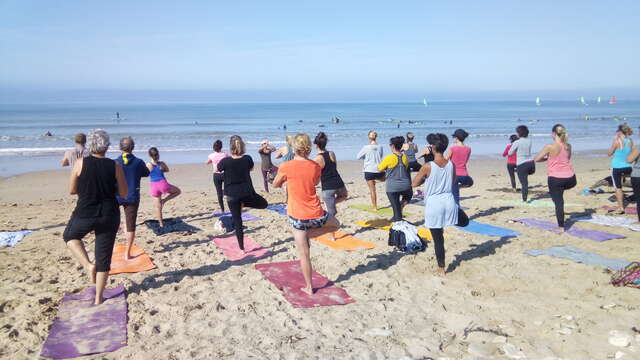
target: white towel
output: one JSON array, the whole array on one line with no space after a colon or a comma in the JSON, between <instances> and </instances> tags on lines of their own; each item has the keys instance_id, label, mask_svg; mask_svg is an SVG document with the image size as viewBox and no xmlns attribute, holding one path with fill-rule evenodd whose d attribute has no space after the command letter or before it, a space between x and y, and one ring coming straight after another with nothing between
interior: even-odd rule
<instances>
[{"instance_id":1,"label":"white towel","mask_svg":"<svg viewBox=\"0 0 640 360\"><path fill-rule=\"evenodd\" d=\"M594 215L577 218L576 217L575 221L582 221L602 225L614 227L620 227L627 228L634 231L640 231L640 225L631 225L636 222L634 219L622 216L618 217L602 215Z\"/></svg>"},{"instance_id":2,"label":"white towel","mask_svg":"<svg viewBox=\"0 0 640 360\"><path fill-rule=\"evenodd\" d=\"M29 230L22 230L24 231L8 232L0 232L0 246L8 246L12 247L14 246L27 235L33 232Z\"/></svg>"}]
</instances>

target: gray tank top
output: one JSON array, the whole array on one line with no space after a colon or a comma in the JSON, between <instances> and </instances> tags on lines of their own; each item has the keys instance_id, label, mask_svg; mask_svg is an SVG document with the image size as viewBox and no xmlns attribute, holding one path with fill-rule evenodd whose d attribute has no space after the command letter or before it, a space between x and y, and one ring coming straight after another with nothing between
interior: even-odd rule
<instances>
[{"instance_id":1,"label":"gray tank top","mask_svg":"<svg viewBox=\"0 0 640 360\"><path fill-rule=\"evenodd\" d=\"M398 157L398 164L394 167L386 170L386 192L402 192L407 190L411 190L411 179L409 171L405 165L402 161L402 156L393 154Z\"/></svg>"},{"instance_id":2,"label":"gray tank top","mask_svg":"<svg viewBox=\"0 0 640 360\"><path fill-rule=\"evenodd\" d=\"M409 145L409 147L404 153L407 157L409 162L416 162L416 158L415 156L417 152L417 145L413 143Z\"/></svg>"}]
</instances>

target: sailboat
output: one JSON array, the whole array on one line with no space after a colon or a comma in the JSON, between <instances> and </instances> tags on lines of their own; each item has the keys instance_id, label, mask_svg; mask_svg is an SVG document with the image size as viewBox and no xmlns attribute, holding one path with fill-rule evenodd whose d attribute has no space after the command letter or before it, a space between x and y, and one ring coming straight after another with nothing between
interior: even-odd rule
<instances>
[{"instance_id":1,"label":"sailboat","mask_svg":"<svg viewBox=\"0 0 640 360\"><path fill-rule=\"evenodd\" d=\"M597 103L600 104L601 102L601 96L598 96L597 99Z\"/></svg>"},{"instance_id":2,"label":"sailboat","mask_svg":"<svg viewBox=\"0 0 640 360\"><path fill-rule=\"evenodd\" d=\"M582 105L588 105L585 100L583 96L581 96L579 100Z\"/></svg>"},{"instance_id":3,"label":"sailboat","mask_svg":"<svg viewBox=\"0 0 640 360\"><path fill-rule=\"evenodd\" d=\"M426 98L423 99L423 104L425 107L429 105L428 104Z\"/></svg>"},{"instance_id":4,"label":"sailboat","mask_svg":"<svg viewBox=\"0 0 640 360\"><path fill-rule=\"evenodd\" d=\"M535 103L537 106L541 106L541 101L540 97L536 97L535 102Z\"/></svg>"},{"instance_id":5,"label":"sailboat","mask_svg":"<svg viewBox=\"0 0 640 360\"><path fill-rule=\"evenodd\" d=\"M612 96L609 102L609 104L616 104L617 100L616 102L616 96Z\"/></svg>"}]
</instances>

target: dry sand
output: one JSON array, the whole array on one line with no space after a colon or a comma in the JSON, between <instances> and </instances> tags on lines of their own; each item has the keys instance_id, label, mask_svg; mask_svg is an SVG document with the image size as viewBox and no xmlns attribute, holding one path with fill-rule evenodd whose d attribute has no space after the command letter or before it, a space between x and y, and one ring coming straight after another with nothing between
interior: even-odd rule
<instances>
[{"instance_id":1,"label":"dry sand","mask_svg":"<svg viewBox=\"0 0 640 360\"><path fill-rule=\"evenodd\" d=\"M633 334L632 327L640 325L638 289L611 287L610 274L601 269L543 256L534 258L523 254L524 250L568 244L612 258L640 259L639 235L628 230L583 223L579 226L626 235L625 239L598 243L569 236L537 231L508 221L523 216L553 221L553 208L510 207L497 204L497 199L518 199L520 194L492 191L509 185L503 160L473 159L469 167L476 186L462 190L463 205L471 217L481 222L514 229L524 234L516 238L489 238L452 229L444 230L450 237L446 243L449 272L444 279L433 276L436 265L432 246L415 256L391 251L384 230L360 229L353 223L377 216L346 207L350 204L369 204L368 193L357 162L340 162L339 167L352 197L337 207L345 229L379 245L376 249L338 253L318 243L312 243L312 258L315 269L348 291L357 302L350 305L297 310L249 263L231 264L208 238L216 233L210 212L218 210L209 167L202 165L174 166L167 179L184 190L180 197L166 206L166 217L177 216L203 231L156 236L144 226L138 226L137 243L150 254L158 268L148 272L111 276L109 287L124 282L129 294L128 346L114 352L91 357L113 359L259 358L353 358L357 359L408 358L519 358L607 359L620 350L626 358L640 358L640 339L635 338L628 347L618 348L607 343L610 330L620 330ZM87 287L86 277L63 244L61 234L75 204L75 197L67 194L67 170L28 174L0 180L0 230L38 229L13 248L0 248L0 358L37 358L64 293ZM289 227L284 216L265 210L250 210L263 220L247 223L247 236L274 252L273 257L259 262L294 260L296 256ZM596 211L600 205L609 204L610 192L595 196L577 195L580 190L608 174L608 158L579 158L574 161L580 184L565 195L566 201L583 205L567 209L570 216ZM546 169L543 163L531 179L532 197L546 197ZM153 216L147 180L143 180L142 200L138 223ZM409 204L410 222L422 223L422 208ZM284 194L279 190L266 196L269 202L282 202ZM388 204L382 184L377 186L381 204ZM262 193L259 171L254 173L255 188Z\"/></svg>"}]
</instances>

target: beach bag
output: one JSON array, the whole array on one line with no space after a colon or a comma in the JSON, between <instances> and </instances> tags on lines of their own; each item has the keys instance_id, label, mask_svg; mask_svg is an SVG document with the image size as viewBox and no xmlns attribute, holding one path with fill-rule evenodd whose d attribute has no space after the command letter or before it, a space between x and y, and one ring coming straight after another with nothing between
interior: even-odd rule
<instances>
[{"instance_id":1,"label":"beach bag","mask_svg":"<svg viewBox=\"0 0 640 360\"><path fill-rule=\"evenodd\" d=\"M625 286L632 287L640 289L640 262L632 262L621 270L617 272L612 276L611 283L615 286Z\"/></svg>"},{"instance_id":2,"label":"beach bag","mask_svg":"<svg viewBox=\"0 0 640 360\"><path fill-rule=\"evenodd\" d=\"M393 223L389 231L388 245L393 246L404 252L415 253L415 252L424 251L426 247L424 243L420 238L416 227L406 221L402 220Z\"/></svg>"}]
</instances>

